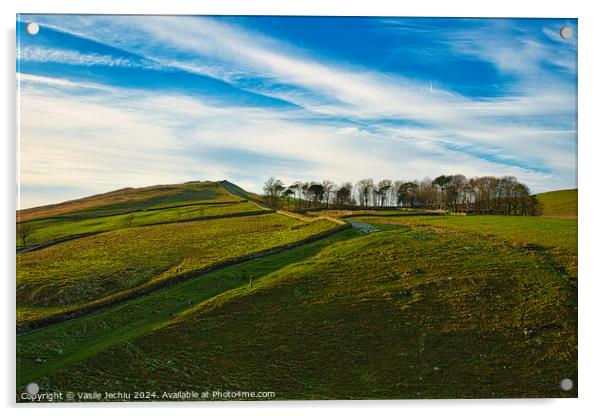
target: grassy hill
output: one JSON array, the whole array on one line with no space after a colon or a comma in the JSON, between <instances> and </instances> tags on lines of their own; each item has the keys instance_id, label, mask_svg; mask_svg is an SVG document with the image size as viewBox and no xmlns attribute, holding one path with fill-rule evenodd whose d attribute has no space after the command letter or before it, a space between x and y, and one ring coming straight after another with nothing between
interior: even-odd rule
<instances>
[{"instance_id":1,"label":"grassy hill","mask_svg":"<svg viewBox=\"0 0 602 416\"><path fill-rule=\"evenodd\" d=\"M32 228L27 241L28 246L43 244L59 239L63 239L85 233L97 233L125 228L173 222L181 222L211 218L233 214L260 212L261 208L250 202L237 201L220 203L209 201L205 203L188 204L169 208L151 208L124 214L79 219L72 217L54 217L42 219L31 220L26 223ZM24 248L21 240L17 239L17 247Z\"/></svg>"},{"instance_id":2,"label":"grassy hill","mask_svg":"<svg viewBox=\"0 0 602 416\"><path fill-rule=\"evenodd\" d=\"M235 288L257 283L262 277L291 264L310 258L321 250L334 242L352 238L358 234L353 230L346 230L323 239L266 257L261 257L239 264L230 266L183 281L166 288L152 292L148 295L71 320L20 335L17 339L18 347L17 384L21 386L30 381L44 381L46 376L92 356L114 345L122 345L152 331L154 327L164 324L178 314L189 309L194 305ZM46 383L47 388L51 389L56 386ZM43 360L41 365L38 359Z\"/></svg>"},{"instance_id":3,"label":"grassy hill","mask_svg":"<svg viewBox=\"0 0 602 416\"><path fill-rule=\"evenodd\" d=\"M21 320L33 320L167 278L169 284L62 321L17 336L17 388L35 380L43 391L226 391L274 391L277 399L322 399L506 397L576 397L578 389L566 392L559 389L559 381L567 377L577 382L576 220L540 217L401 215L400 211L374 212L352 218L362 228L350 228L328 218L313 218L270 212L251 202L259 198L226 181L206 184L217 196L199 201L228 200L217 209L243 209L231 217L198 216L180 222L168 204L155 211L137 211L132 225L113 229L106 225L123 223L115 217L77 219L77 233L99 226L104 231L18 255L17 305ZM38 235L52 234L43 228L56 227L55 217L46 217ZM346 212L322 211L324 217L343 217ZM146 199L119 203L147 207ZM155 214L169 222L151 225ZM107 212L104 205L93 207L96 213Z\"/></svg>"},{"instance_id":4,"label":"grassy hill","mask_svg":"<svg viewBox=\"0 0 602 416\"><path fill-rule=\"evenodd\" d=\"M219 182L221 189L230 194L237 197L249 200L261 205L265 204L263 196L245 190L237 185L226 180Z\"/></svg>"},{"instance_id":5,"label":"grassy hill","mask_svg":"<svg viewBox=\"0 0 602 416\"><path fill-rule=\"evenodd\" d=\"M453 232L461 234L471 234L480 238L487 238L511 244L515 246L538 250L547 255L557 263L556 267L561 267L566 276L577 277L577 221L572 219L560 218L485 215L481 216L450 216L418 215L416 216L392 216L353 218L379 224L400 224L417 227L428 227L445 232Z\"/></svg>"},{"instance_id":6,"label":"grassy hill","mask_svg":"<svg viewBox=\"0 0 602 416\"><path fill-rule=\"evenodd\" d=\"M536 195L538 202L542 207L542 215L550 217L577 218L578 210L578 189L571 189L569 190L562 190L543 193Z\"/></svg>"},{"instance_id":7,"label":"grassy hill","mask_svg":"<svg viewBox=\"0 0 602 416\"><path fill-rule=\"evenodd\" d=\"M72 218L94 218L106 215L113 215L137 211L150 208L162 208L194 203L200 203L209 201L216 202L232 202L238 200L223 190L217 182L203 181L172 185L159 185L140 188L128 188L61 203L26 209L17 211L17 222L53 217Z\"/></svg>"},{"instance_id":8,"label":"grassy hill","mask_svg":"<svg viewBox=\"0 0 602 416\"><path fill-rule=\"evenodd\" d=\"M23 319L29 314L42 315L46 306L56 313L56 308L78 305L116 292L152 281L170 279L179 274L208 266L215 262L297 241L315 234L334 228L335 224L325 220L304 223L276 214L220 219L204 222L182 223L130 228L74 240L42 250L22 254L18 257L17 280L17 303L23 310L17 317Z\"/></svg>"},{"instance_id":9,"label":"grassy hill","mask_svg":"<svg viewBox=\"0 0 602 416\"><path fill-rule=\"evenodd\" d=\"M212 218L243 213L256 213L267 208L262 205L247 201L244 190L230 183L233 193L221 185L226 181L218 182L204 181L173 185L164 185L141 188L129 188L58 204L17 211L17 222L20 227L27 227L26 246L36 246L82 234L103 232L129 227ZM22 239L17 232L17 248L25 248Z\"/></svg>"}]
</instances>

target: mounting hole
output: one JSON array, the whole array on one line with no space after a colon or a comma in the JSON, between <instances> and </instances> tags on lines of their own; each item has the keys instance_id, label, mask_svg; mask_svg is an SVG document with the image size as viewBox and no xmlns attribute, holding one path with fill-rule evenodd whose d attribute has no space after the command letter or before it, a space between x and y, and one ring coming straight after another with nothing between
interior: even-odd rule
<instances>
[{"instance_id":1,"label":"mounting hole","mask_svg":"<svg viewBox=\"0 0 602 416\"><path fill-rule=\"evenodd\" d=\"M573 386L573 382L572 380L568 378L565 378L560 381L560 386L561 390L565 391L569 391L572 390Z\"/></svg>"},{"instance_id":2,"label":"mounting hole","mask_svg":"<svg viewBox=\"0 0 602 416\"><path fill-rule=\"evenodd\" d=\"M572 35L572 30L570 27L566 26L560 29L560 34L561 38L565 39L569 39Z\"/></svg>"},{"instance_id":3,"label":"mounting hole","mask_svg":"<svg viewBox=\"0 0 602 416\"><path fill-rule=\"evenodd\" d=\"M25 390L28 394L35 395L39 392L40 389L38 384L36 383L30 383L26 385Z\"/></svg>"},{"instance_id":4,"label":"mounting hole","mask_svg":"<svg viewBox=\"0 0 602 416\"><path fill-rule=\"evenodd\" d=\"M26 27L27 32L31 35L35 35L39 33L40 28L38 24L34 22L30 22L32 23L28 23Z\"/></svg>"}]
</instances>

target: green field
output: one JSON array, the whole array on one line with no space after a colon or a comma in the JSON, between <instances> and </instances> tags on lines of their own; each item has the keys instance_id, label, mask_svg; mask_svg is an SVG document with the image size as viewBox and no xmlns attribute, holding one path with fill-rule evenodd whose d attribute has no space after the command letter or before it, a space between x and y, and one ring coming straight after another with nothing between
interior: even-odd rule
<instances>
[{"instance_id":1,"label":"green field","mask_svg":"<svg viewBox=\"0 0 602 416\"><path fill-rule=\"evenodd\" d=\"M540 248L542 252L551 255L557 262L559 267L563 267L566 273L572 276L576 276L577 270L577 220L557 218L510 216L462 216L444 215L436 216L430 215L425 216L367 217L354 218L354 220L363 221L378 224L403 224L417 226L428 226L464 234L468 233L517 244L519 246L529 246L534 249Z\"/></svg>"},{"instance_id":2,"label":"green field","mask_svg":"<svg viewBox=\"0 0 602 416\"><path fill-rule=\"evenodd\" d=\"M536 196L539 204L542 206L542 215L552 217L559 217L576 219L578 211L578 189L572 189L570 190L565 190L555 191L539 194Z\"/></svg>"},{"instance_id":3,"label":"green field","mask_svg":"<svg viewBox=\"0 0 602 416\"><path fill-rule=\"evenodd\" d=\"M44 243L53 240L67 237L84 233L109 231L123 228L167 222L187 221L201 218L247 212L257 212L262 210L258 206L252 203L239 201L228 204L204 204L196 203L192 205L181 206L174 208L154 209L134 212L130 214L120 214L80 220L72 217L66 217L50 218L30 221L32 231L28 242L28 246ZM21 241L17 240L17 247L22 248Z\"/></svg>"},{"instance_id":4,"label":"green field","mask_svg":"<svg viewBox=\"0 0 602 416\"><path fill-rule=\"evenodd\" d=\"M21 254L17 256L17 296L18 320L33 320L159 280L172 284L71 319L17 335L17 390L34 381L45 391L273 391L278 399L341 399L577 397L577 388L567 392L558 389L561 378L577 379L577 220L567 218L490 216L422 215L416 212L382 211L349 218L362 228L346 228L333 220L287 216L280 213L141 226L143 221L156 221L155 214L174 222L174 210L198 209L198 206L175 208L165 206L157 211L137 211L133 224ZM249 201L255 197L233 184L202 182L203 186L240 202L204 208L203 213L232 208L261 209ZM48 235L60 228L59 218L48 215L38 233ZM243 255L244 261L205 272L204 267ZM78 219L77 234L100 226ZM287 248L255 258L244 256L274 247ZM316 212L316 215L344 217L348 212ZM118 224L116 217L98 217L99 223ZM175 278L186 273L185 281Z\"/></svg>"},{"instance_id":5,"label":"green field","mask_svg":"<svg viewBox=\"0 0 602 416\"><path fill-rule=\"evenodd\" d=\"M151 331L192 306L232 289L258 282L265 276L289 264L301 261L314 255L329 244L354 237L357 233L353 230L347 230L321 240L271 256L257 259L207 274L202 274L173 286L87 316L54 325L18 336L18 362L17 371L18 385L23 385L28 382L45 379L48 374L89 357L113 345L123 344ZM35 360L39 358L43 360L42 366Z\"/></svg>"},{"instance_id":6,"label":"green field","mask_svg":"<svg viewBox=\"0 0 602 416\"><path fill-rule=\"evenodd\" d=\"M44 378L46 385L61 389L92 389L102 380L106 389L147 389L165 391L190 388L239 389L252 385L261 390L278 392L278 398L381 398L561 396L556 383L565 376L575 377L575 310L564 305L574 301L568 280L538 256L495 243L427 231L401 228L331 244L307 260L290 264L263 277L251 287L245 285L199 303L132 341L114 344L111 348ZM36 353L29 353L29 365L35 367Z\"/></svg>"},{"instance_id":7,"label":"green field","mask_svg":"<svg viewBox=\"0 0 602 416\"><path fill-rule=\"evenodd\" d=\"M70 241L41 250L19 255L17 259L17 304L25 309L18 316L19 321L33 314L42 316L46 307L55 312L55 308L76 305L154 280L169 279L178 274L207 266L216 261L293 242L335 227L335 223L325 220L304 223L275 214L222 219L210 221L165 224L154 226L124 229Z\"/></svg>"}]
</instances>

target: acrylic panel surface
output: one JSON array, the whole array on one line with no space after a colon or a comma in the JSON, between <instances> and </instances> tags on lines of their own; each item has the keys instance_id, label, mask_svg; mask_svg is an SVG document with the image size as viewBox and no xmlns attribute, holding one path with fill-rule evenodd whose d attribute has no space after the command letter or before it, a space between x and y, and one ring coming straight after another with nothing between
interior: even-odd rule
<instances>
[{"instance_id":1,"label":"acrylic panel surface","mask_svg":"<svg viewBox=\"0 0 602 416\"><path fill-rule=\"evenodd\" d=\"M156 401L577 397L577 23L576 19L495 19L354 17L27 15L17 17L18 205L16 230L17 276L17 401Z\"/></svg>"}]
</instances>

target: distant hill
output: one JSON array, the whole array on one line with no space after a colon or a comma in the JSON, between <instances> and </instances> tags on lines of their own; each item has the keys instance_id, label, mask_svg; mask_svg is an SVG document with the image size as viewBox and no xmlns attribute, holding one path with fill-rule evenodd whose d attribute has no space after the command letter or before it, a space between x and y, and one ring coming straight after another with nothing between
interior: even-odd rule
<instances>
[{"instance_id":1,"label":"distant hill","mask_svg":"<svg viewBox=\"0 0 602 416\"><path fill-rule=\"evenodd\" d=\"M150 208L180 205L184 203L202 202L207 201L219 202L234 201L238 199L220 187L220 182L204 181L200 182L196 181L182 184L160 185L138 188L125 188L105 193L74 200L17 211L17 222L54 217L69 217L76 216L80 218L91 218L101 216L121 214Z\"/></svg>"},{"instance_id":2,"label":"distant hill","mask_svg":"<svg viewBox=\"0 0 602 416\"><path fill-rule=\"evenodd\" d=\"M245 199L252 201L261 205L265 205L264 196L260 195L247 191L235 184L226 180L219 182L219 184L225 191L232 195Z\"/></svg>"},{"instance_id":3,"label":"distant hill","mask_svg":"<svg viewBox=\"0 0 602 416\"><path fill-rule=\"evenodd\" d=\"M548 217L577 218L578 210L578 189L570 189L568 190L560 190L537 194L536 197L538 201L541 205L543 210L542 215Z\"/></svg>"}]
</instances>

